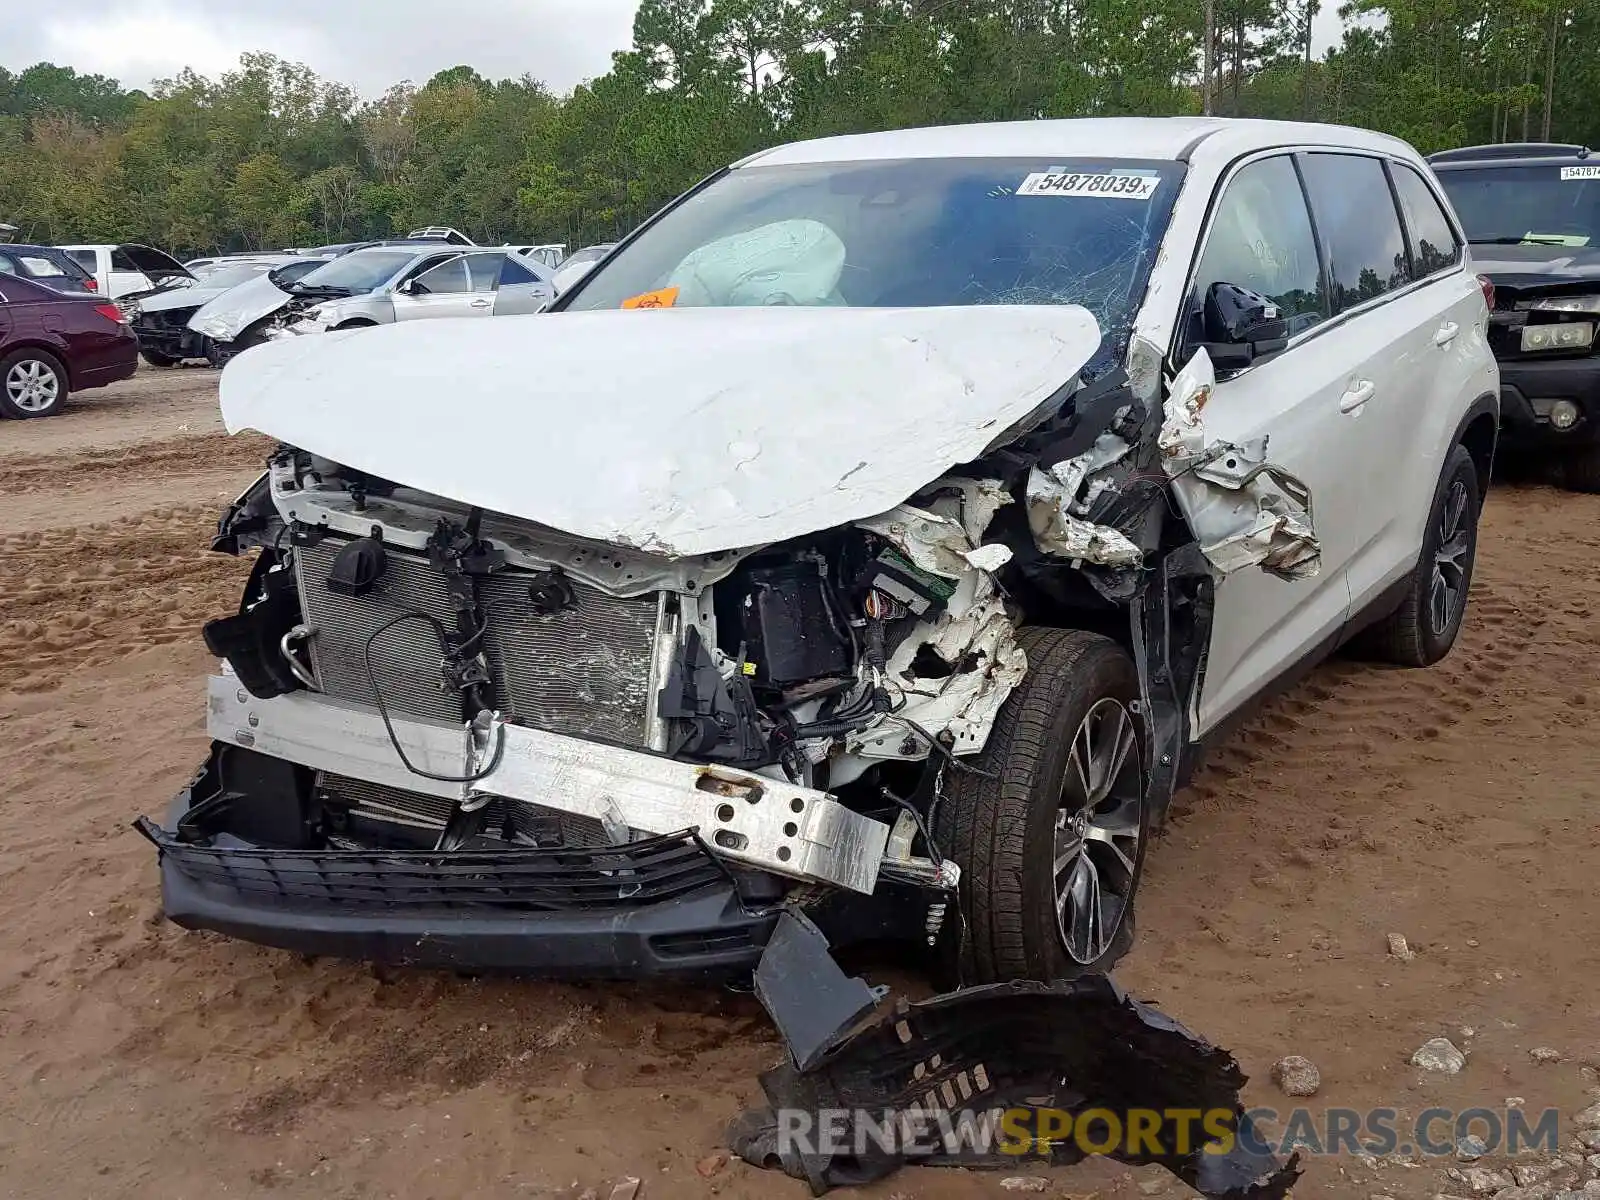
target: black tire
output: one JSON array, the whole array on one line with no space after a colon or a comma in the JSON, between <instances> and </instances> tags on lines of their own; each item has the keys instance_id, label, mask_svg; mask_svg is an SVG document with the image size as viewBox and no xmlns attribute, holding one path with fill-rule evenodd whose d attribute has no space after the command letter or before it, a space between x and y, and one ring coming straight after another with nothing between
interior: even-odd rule
<instances>
[{"instance_id":1,"label":"black tire","mask_svg":"<svg viewBox=\"0 0 1600 1200\"><path fill-rule=\"evenodd\" d=\"M1600 444L1595 444L1570 452L1556 464L1555 479L1557 485L1572 491L1591 494L1600 494Z\"/></svg>"},{"instance_id":2,"label":"black tire","mask_svg":"<svg viewBox=\"0 0 1600 1200\"><path fill-rule=\"evenodd\" d=\"M1353 645L1358 657L1409 667L1428 667L1444 658L1452 648L1464 619L1475 557L1483 488L1475 465L1465 446L1455 445L1445 463L1430 511L1421 555L1404 599L1393 613L1363 632ZM1451 559L1441 559L1447 508L1456 496L1463 505L1459 526L1465 546ZM1447 579L1453 573L1459 591L1441 625L1434 603L1436 565ZM1458 569L1452 573L1446 567L1453 561Z\"/></svg>"},{"instance_id":3,"label":"black tire","mask_svg":"<svg viewBox=\"0 0 1600 1200\"><path fill-rule=\"evenodd\" d=\"M175 368L182 360L180 358L167 355L157 351L140 349L140 357L150 366L161 369Z\"/></svg>"},{"instance_id":4,"label":"black tire","mask_svg":"<svg viewBox=\"0 0 1600 1200\"><path fill-rule=\"evenodd\" d=\"M1133 901L1149 839L1148 758L1142 719L1138 715L1139 688L1136 667L1123 648L1105 637L1080 631L1028 628L1018 634L1029 661L1026 677L1000 710L984 751L971 762L994 778L957 770L951 776L934 821L940 849L961 867L961 923L962 945L960 971L964 983L978 983L1022 979L1053 980L1105 972L1126 953L1133 939ZM1137 830L1128 869L1101 841L1077 840L1108 891L1122 893L1115 917L1102 932L1103 951L1070 953L1057 914L1056 872L1058 820L1084 792L1069 776L1077 741L1092 711L1105 721L1116 710L1128 721L1132 778L1119 771L1122 823ZM1130 815L1127 794L1136 808Z\"/></svg>"},{"instance_id":5,"label":"black tire","mask_svg":"<svg viewBox=\"0 0 1600 1200\"><path fill-rule=\"evenodd\" d=\"M67 373L59 360L44 350L28 347L16 351L0 360L0 415L17 420L56 415L64 408L69 392ZM53 379L53 397L44 402L31 390L18 391L13 397L13 387L26 388L26 379L36 374L41 380L47 372ZM21 371L14 382L13 371Z\"/></svg>"}]
</instances>

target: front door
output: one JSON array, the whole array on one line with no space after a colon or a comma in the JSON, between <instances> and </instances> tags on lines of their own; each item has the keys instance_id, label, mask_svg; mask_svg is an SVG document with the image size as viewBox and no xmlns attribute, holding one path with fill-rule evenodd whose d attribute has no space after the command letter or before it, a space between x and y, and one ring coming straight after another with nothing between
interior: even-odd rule
<instances>
[{"instance_id":1,"label":"front door","mask_svg":"<svg viewBox=\"0 0 1600 1200\"><path fill-rule=\"evenodd\" d=\"M411 278L393 293L392 302L397 321L473 315L472 301L482 298L473 293L472 282L464 256L458 255Z\"/></svg>"},{"instance_id":2,"label":"front door","mask_svg":"<svg viewBox=\"0 0 1600 1200\"><path fill-rule=\"evenodd\" d=\"M1278 154L1246 162L1225 181L1201 254L1184 332L1190 348L1203 340L1199 314L1210 286L1220 282L1246 288L1270 298L1289 320L1293 335L1286 351L1217 381L1200 414L1206 445L1258 446L1266 440L1260 457L1306 486L1321 562L1315 573L1288 579L1250 564L1224 573L1217 583L1212 633L1195 735L1211 729L1285 670L1341 632L1349 607L1347 568L1356 548L1366 537L1357 467L1364 449L1364 433L1340 411L1346 392L1353 387L1350 335L1328 324L1331 315L1319 252L1298 172L1290 155Z\"/></svg>"}]
</instances>

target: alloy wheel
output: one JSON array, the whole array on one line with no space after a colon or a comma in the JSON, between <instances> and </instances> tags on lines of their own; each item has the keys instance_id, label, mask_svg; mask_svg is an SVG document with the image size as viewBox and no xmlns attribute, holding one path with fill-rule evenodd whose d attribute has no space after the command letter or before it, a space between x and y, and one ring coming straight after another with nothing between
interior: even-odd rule
<instances>
[{"instance_id":1,"label":"alloy wheel","mask_svg":"<svg viewBox=\"0 0 1600 1200\"><path fill-rule=\"evenodd\" d=\"M1437 637L1445 635L1459 615L1465 602L1467 587L1467 560L1471 545L1471 531L1468 518L1468 489L1463 481L1456 479L1451 485L1442 508L1427 605L1431 632Z\"/></svg>"},{"instance_id":2,"label":"alloy wheel","mask_svg":"<svg viewBox=\"0 0 1600 1200\"><path fill-rule=\"evenodd\" d=\"M1136 881L1144 799L1144 780L1135 719L1121 700L1106 698L1094 703L1074 734L1054 827L1053 878L1058 931L1068 955L1078 964L1090 965L1106 954L1123 922Z\"/></svg>"},{"instance_id":3,"label":"alloy wheel","mask_svg":"<svg viewBox=\"0 0 1600 1200\"><path fill-rule=\"evenodd\" d=\"M6 397L19 410L31 413L47 412L55 406L59 399L60 384L55 372L43 361L36 359L24 359L14 364L7 374L5 381Z\"/></svg>"}]
</instances>

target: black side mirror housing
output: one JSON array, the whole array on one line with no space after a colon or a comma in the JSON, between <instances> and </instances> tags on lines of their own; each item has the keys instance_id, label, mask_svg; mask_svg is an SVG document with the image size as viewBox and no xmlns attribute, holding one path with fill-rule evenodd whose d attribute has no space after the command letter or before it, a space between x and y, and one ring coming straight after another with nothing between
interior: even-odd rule
<instances>
[{"instance_id":1,"label":"black side mirror housing","mask_svg":"<svg viewBox=\"0 0 1600 1200\"><path fill-rule=\"evenodd\" d=\"M1201 316L1205 340L1203 344L1216 368L1233 370L1246 368L1260 359L1286 349L1291 326L1279 307L1270 299L1252 290L1224 282L1217 282L1208 287Z\"/></svg>"}]
</instances>

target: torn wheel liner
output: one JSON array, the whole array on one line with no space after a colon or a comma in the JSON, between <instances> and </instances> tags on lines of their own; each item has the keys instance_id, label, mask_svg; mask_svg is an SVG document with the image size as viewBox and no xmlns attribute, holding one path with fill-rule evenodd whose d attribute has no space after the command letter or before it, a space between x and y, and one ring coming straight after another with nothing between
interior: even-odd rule
<instances>
[{"instance_id":1,"label":"torn wheel liner","mask_svg":"<svg viewBox=\"0 0 1600 1200\"><path fill-rule=\"evenodd\" d=\"M1262 1142L1242 1110L1238 1092L1246 1080L1230 1053L1206 1043L1154 1008L1131 999L1107 978L1089 977L1065 983L1010 983L962 990L915 1004L904 1002L834 1046L813 1070L801 1071L788 1062L761 1077L770 1108L745 1113L730 1127L730 1146L753 1165L778 1168L809 1183L813 1195L885 1177L908 1163L986 1168L1014 1167L1028 1157L1061 1166L1083 1159L1082 1139L1069 1136L1078 1119L1090 1113L1095 1147L1113 1141L1109 1113L1125 1132L1139 1112L1160 1123L1143 1139L1120 1137L1103 1153L1132 1165L1160 1164L1205 1196L1237 1200L1272 1200L1283 1197L1299 1176L1298 1156L1282 1163ZM1183 1138L1170 1114L1196 1113Z\"/></svg>"}]
</instances>

